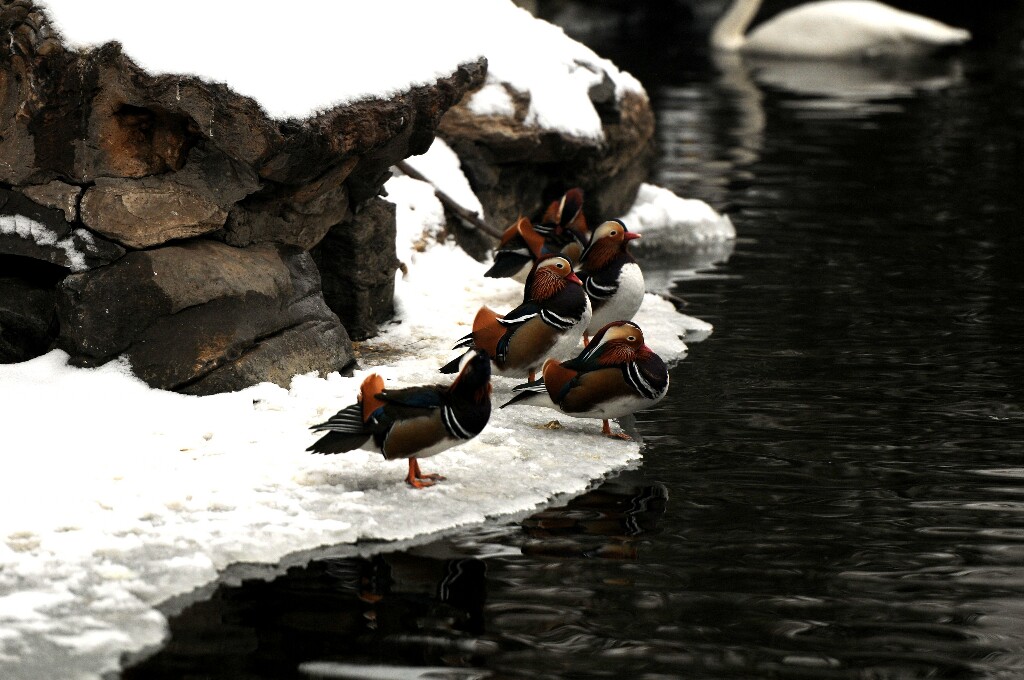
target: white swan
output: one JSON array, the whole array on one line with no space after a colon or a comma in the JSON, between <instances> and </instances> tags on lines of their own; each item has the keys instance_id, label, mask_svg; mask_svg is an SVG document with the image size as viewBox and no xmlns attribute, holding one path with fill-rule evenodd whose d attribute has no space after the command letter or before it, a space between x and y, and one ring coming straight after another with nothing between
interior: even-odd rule
<instances>
[{"instance_id":1,"label":"white swan","mask_svg":"<svg viewBox=\"0 0 1024 680\"><path fill-rule=\"evenodd\" d=\"M717 22L711 34L711 44L715 49L796 58L836 58L840 59L890 56L911 57L924 55L945 46L962 44L970 39L970 33L922 16L901 11L872 0L823 0L798 6L785 11L756 28L748 35L743 35L760 7L761 0L736 0Z\"/></svg>"}]
</instances>

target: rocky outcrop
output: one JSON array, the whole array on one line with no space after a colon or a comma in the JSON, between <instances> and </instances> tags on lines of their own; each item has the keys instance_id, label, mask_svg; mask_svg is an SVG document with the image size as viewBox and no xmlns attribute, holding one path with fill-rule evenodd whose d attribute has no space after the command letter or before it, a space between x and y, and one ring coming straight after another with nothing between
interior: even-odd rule
<instances>
[{"instance_id":1,"label":"rocky outcrop","mask_svg":"<svg viewBox=\"0 0 1024 680\"><path fill-rule=\"evenodd\" d=\"M373 244L396 241L395 205L376 197L367 202L361 211L345 224L331 230L311 253L323 273L323 292L329 306L347 318L360 319L346 328L354 340L361 340L376 334L380 323L392 317L394 310L393 302L395 281L394 273L399 263L393 250L373 248ZM353 251L364 252L365 256L348 268L331 267L330 263L343 258L345 253Z\"/></svg>"},{"instance_id":2,"label":"rocky outcrop","mask_svg":"<svg viewBox=\"0 0 1024 680\"><path fill-rule=\"evenodd\" d=\"M136 372L156 387L199 393L215 392L260 380L288 381L295 373L336 370L352 360L347 334L322 299L319 276L309 254L295 247L268 243L240 249L205 238L131 253L107 267L67 276L58 290L57 310L61 329L59 344L83 364L99 364L121 355L127 356Z\"/></svg>"},{"instance_id":3,"label":"rocky outcrop","mask_svg":"<svg viewBox=\"0 0 1024 680\"><path fill-rule=\"evenodd\" d=\"M0 303L0 361L24 360L56 345L68 350L76 364L92 365L125 354L138 375L154 386L197 393L236 389L264 379L284 384L296 372L342 370L354 361L349 336L366 337L390 312L395 267L394 215L376 199L393 163L428 149L442 114L485 78L485 60L464 64L449 76L386 99L372 99L333 108L303 120L272 120L256 102L222 85L183 75L153 75L141 70L114 42L82 52L64 46L50 27L45 13L28 0L0 0L0 40L6 56L0 62L0 259L14 275L0 270L0 288L19 300ZM328 292L326 303L321 288L321 272ZM47 275L32 277L34 267Z\"/></svg>"},{"instance_id":4,"label":"rocky outcrop","mask_svg":"<svg viewBox=\"0 0 1024 680\"><path fill-rule=\"evenodd\" d=\"M472 112L468 97L444 116L438 133L459 156L463 170L492 224L502 228L511 224L522 214L538 219L544 207L570 187L582 187L585 195L584 211L590 223L625 214L632 205L640 184L647 179L654 150L654 116L648 99L642 91L625 91L618 95L606 73L602 82L590 88L590 99L602 122L603 139L582 138L542 128L526 122L530 94L518 91L507 84L501 84L515 104L512 115L483 115Z\"/></svg>"}]
</instances>

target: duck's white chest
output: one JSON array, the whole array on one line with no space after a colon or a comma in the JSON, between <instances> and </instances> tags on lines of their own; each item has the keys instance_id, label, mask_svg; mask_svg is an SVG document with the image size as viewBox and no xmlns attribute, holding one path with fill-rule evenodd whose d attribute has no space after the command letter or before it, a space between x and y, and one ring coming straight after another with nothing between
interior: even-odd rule
<instances>
[{"instance_id":1,"label":"duck's white chest","mask_svg":"<svg viewBox=\"0 0 1024 680\"><path fill-rule=\"evenodd\" d=\"M586 297L584 310L579 321L572 328L561 334L553 347L546 355L562 361L576 356L579 352L580 342L585 331L591 322L593 313L590 299Z\"/></svg>"},{"instance_id":2,"label":"duck's white chest","mask_svg":"<svg viewBox=\"0 0 1024 680\"><path fill-rule=\"evenodd\" d=\"M620 271L617 290L607 300L604 304L594 311L587 331L588 335L593 335L609 322L622 320L626 321L631 320L641 306L645 292L645 286L643 274L638 264L630 262L623 265Z\"/></svg>"}]
</instances>

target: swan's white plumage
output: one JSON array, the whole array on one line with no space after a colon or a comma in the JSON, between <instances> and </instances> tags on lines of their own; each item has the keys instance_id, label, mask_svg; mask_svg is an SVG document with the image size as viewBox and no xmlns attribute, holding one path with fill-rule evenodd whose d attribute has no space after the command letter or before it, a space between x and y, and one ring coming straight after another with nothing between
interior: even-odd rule
<instances>
[{"instance_id":1,"label":"swan's white plumage","mask_svg":"<svg viewBox=\"0 0 1024 680\"><path fill-rule=\"evenodd\" d=\"M853 58L889 56L910 57L923 55L945 46L962 44L970 39L969 31L951 27L929 18L895 9L874 0L823 0L798 6L783 12L756 28L744 38L742 34L752 19L761 0L736 0L716 27L712 40L715 47L759 54L797 58Z\"/></svg>"}]
</instances>

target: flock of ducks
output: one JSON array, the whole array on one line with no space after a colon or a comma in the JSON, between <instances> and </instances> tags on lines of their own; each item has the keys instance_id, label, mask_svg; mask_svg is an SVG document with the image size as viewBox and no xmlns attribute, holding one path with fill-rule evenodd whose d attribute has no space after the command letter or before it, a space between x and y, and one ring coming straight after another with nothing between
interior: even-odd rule
<instances>
[{"instance_id":1,"label":"flock of ducks","mask_svg":"<svg viewBox=\"0 0 1024 680\"><path fill-rule=\"evenodd\" d=\"M549 206L537 225L522 217L505 231L486 277L513 277L524 282L523 302L503 315L485 306L476 313L471 332L457 341L453 349L466 349L462 355L439 369L442 373L457 374L452 383L390 389L376 372L364 378L357 401L311 429L324 434L306 450L328 455L363 448L379 451L387 460L409 459L407 483L416 488L431 486L443 476L422 473L417 462L475 437L485 428L491 413L491 373L528 380L513 388L513 396L501 407L525 405L552 408L570 416L603 420L602 434L629 440L628 434L612 434L608 419L620 418L657 404L668 392L669 376L665 362L645 344L643 330L631 320L640 307L645 293L643 275L627 245L640 235L630 231L622 221L614 218L589 231L583 212L583 192L575 187Z\"/></svg>"},{"instance_id":2,"label":"flock of ducks","mask_svg":"<svg viewBox=\"0 0 1024 680\"><path fill-rule=\"evenodd\" d=\"M471 331L454 345L468 351L440 369L445 373L458 373L452 384L386 389L380 375L372 374L363 381L358 401L312 429L325 434L307 450L319 453L337 453L368 446L380 451L386 459L409 459L408 485L419 488L432 485L441 476L422 474L417 461L473 438L485 428L491 413L491 373L527 379L504 405L546 406L571 416L603 420L602 433L612 436L609 421L654 405L667 394L669 379L665 363L645 344L642 329L631 321L644 297L644 278L627 245L637 237L620 219L606 221L590 232L583 214L583 192L575 187L549 206L537 225L523 217L505 231L486 277L513 277L524 282L523 304L502 315L485 306L477 312ZM734 0L711 32L712 48L793 59L864 59L919 56L969 41L970 33L869 0L822 0L795 6L746 34L762 0Z\"/></svg>"}]
</instances>

